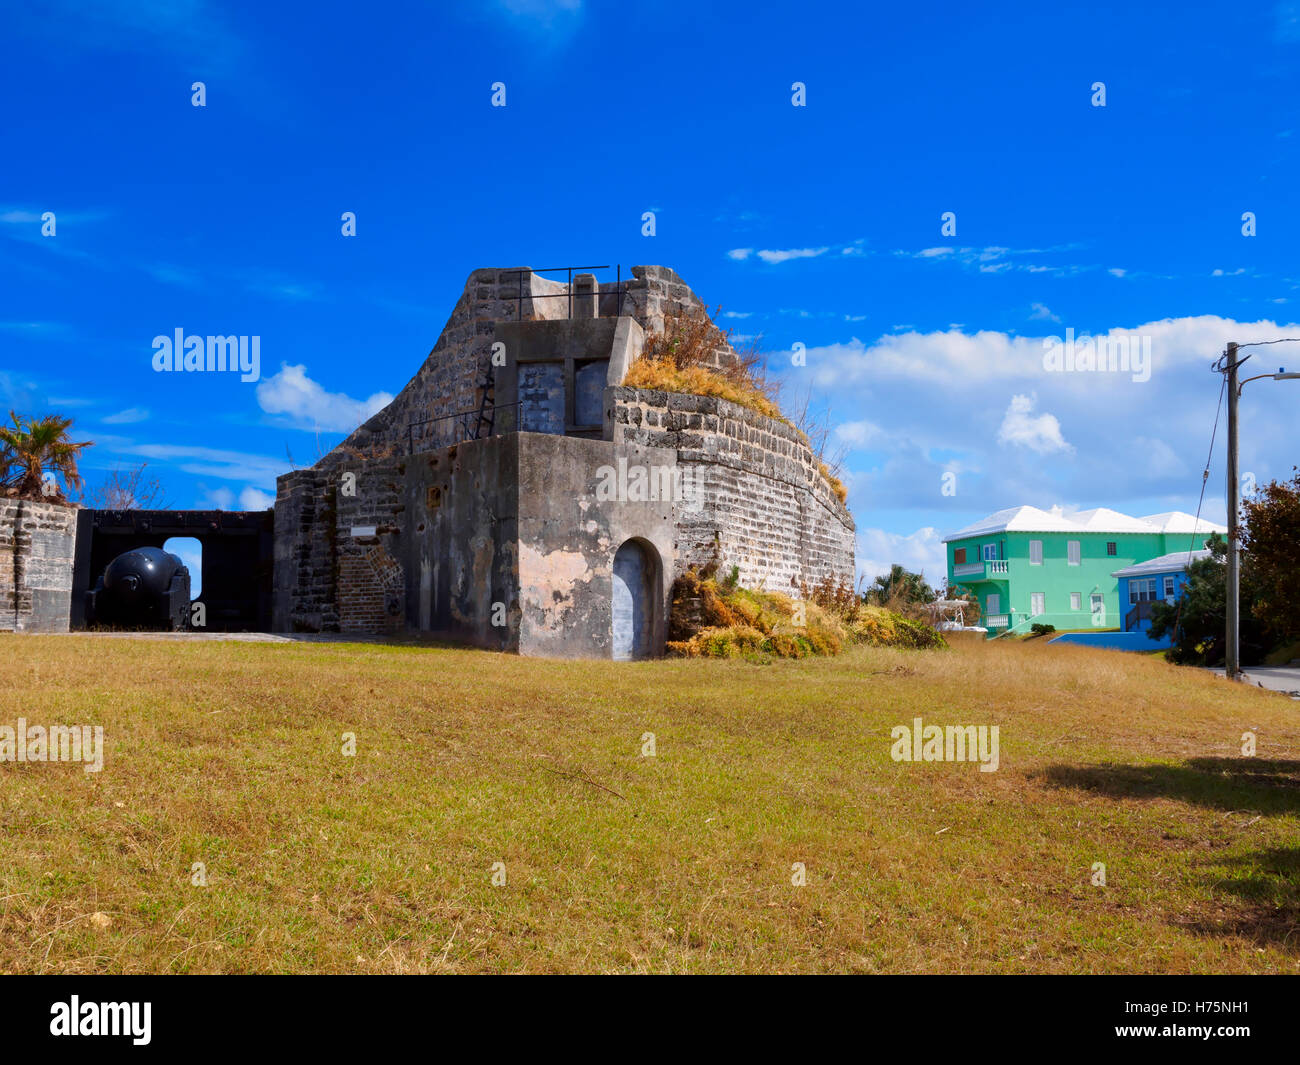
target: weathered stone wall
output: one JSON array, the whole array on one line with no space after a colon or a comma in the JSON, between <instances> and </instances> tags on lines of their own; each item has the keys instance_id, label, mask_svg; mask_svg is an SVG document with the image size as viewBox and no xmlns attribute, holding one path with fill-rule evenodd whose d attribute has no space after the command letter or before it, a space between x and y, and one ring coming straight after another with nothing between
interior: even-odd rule
<instances>
[{"instance_id":1,"label":"weathered stone wall","mask_svg":"<svg viewBox=\"0 0 1300 1065\"><path fill-rule=\"evenodd\" d=\"M678 463L694 471L701 498L691 507L677 507L676 548L678 571L719 558L724 569L739 566L741 585L798 594L826 579L854 582L855 527L852 518L819 471L815 457L801 435L789 425L721 399L619 387L611 390L615 443L633 443L676 450Z\"/></svg>"},{"instance_id":2,"label":"weathered stone wall","mask_svg":"<svg viewBox=\"0 0 1300 1065\"><path fill-rule=\"evenodd\" d=\"M69 627L76 534L77 508L59 504L5 499L0 501L0 631L31 632L67 632Z\"/></svg>"},{"instance_id":3,"label":"weathered stone wall","mask_svg":"<svg viewBox=\"0 0 1300 1065\"><path fill-rule=\"evenodd\" d=\"M406 625L405 568L400 560L407 523L404 514L404 483L407 461L403 458L359 465L355 471L345 468L339 471L341 483L335 495L337 580L336 599L340 631L346 633L393 633L403 631ZM343 476L354 472L354 479Z\"/></svg>"},{"instance_id":4,"label":"weathered stone wall","mask_svg":"<svg viewBox=\"0 0 1300 1065\"><path fill-rule=\"evenodd\" d=\"M294 471L278 479L275 509L275 550L272 606L273 630L283 632L339 632L340 628L337 600L338 565L337 558L337 497L340 478L336 472L307 469Z\"/></svg>"}]
</instances>

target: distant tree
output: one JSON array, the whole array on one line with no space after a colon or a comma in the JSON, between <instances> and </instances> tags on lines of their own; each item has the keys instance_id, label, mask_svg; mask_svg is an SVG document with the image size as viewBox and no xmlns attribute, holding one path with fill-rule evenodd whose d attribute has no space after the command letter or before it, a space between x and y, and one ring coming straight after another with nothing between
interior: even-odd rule
<instances>
[{"instance_id":1,"label":"distant tree","mask_svg":"<svg viewBox=\"0 0 1300 1065\"><path fill-rule=\"evenodd\" d=\"M1293 467L1293 478L1288 482L1271 481L1243 505L1245 528L1243 539L1243 555L1249 555L1255 581L1255 593L1249 600L1251 613L1284 643L1300 639L1300 468Z\"/></svg>"},{"instance_id":2,"label":"distant tree","mask_svg":"<svg viewBox=\"0 0 1300 1065\"><path fill-rule=\"evenodd\" d=\"M894 563L888 574L877 576L875 582L867 590L864 597L867 602L875 605L897 607L932 603L937 596L921 574L913 573L900 564Z\"/></svg>"},{"instance_id":3,"label":"distant tree","mask_svg":"<svg viewBox=\"0 0 1300 1065\"><path fill-rule=\"evenodd\" d=\"M1208 541L1211 556L1193 561L1188 568L1188 578L1178 601L1171 605L1158 602L1153 606L1150 634L1155 639L1172 638L1174 646L1165 654L1170 661L1182 664L1221 665L1225 659L1226 627L1226 563L1227 545L1222 536L1216 534ZM1258 665L1278 640L1269 627L1246 609L1241 616L1239 639L1240 660L1243 665ZM1240 579L1240 600L1244 605L1254 602L1258 591L1253 558L1243 552Z\"/></svg>"},{"instance_id":4,"label":"distant tree","mask_svg":"<svg viewBox=\"0 0 1300 1065\"><path fill-rule=\"evenodd\" d=\"M84 492L78 500L87 508L102 510L162 510L168 507L163 486L156 478L144 475L148 464L142 463L136 467L128 468L114 467L97 486Z\"/></svg>"},{"instance_id":5,"label":"distant tree","mask_svg":"<svg viewBox=\"0 0 1300 1065\"><path fill-rule=\"evenodd\" d=\"M0 426L0 493L21 499L65 502L66 498L56 478L45 479L48 473L62 478L65 485L74 490L82 487L76 462L83 448L93 445L90 441L74 443L67 434L73 420L49 414L40 418L23 418L11 410L11 426Z\"/></svg>"}]
</instances>

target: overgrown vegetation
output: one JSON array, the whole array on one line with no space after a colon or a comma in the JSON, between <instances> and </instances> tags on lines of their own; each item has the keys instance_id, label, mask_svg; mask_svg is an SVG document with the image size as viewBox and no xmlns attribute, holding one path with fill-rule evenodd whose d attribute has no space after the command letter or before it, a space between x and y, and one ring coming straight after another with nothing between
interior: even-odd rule
<instances>
[{"instance_id":1,"label":"overgrown vegetation","mask_svg":"<svg viewBox=\"0 0 1300 1065\"><path fill-rule=\"evenodd\" d=\"M803 592L799 600L781 593L740 587L736 568L719 580L712 566L700 571L690 569L673 586L673 618L668 646L669 652L688 657L734 658L771 656L796 659L816 655L835 655L853 644L919 649L946 647L943 638L927 624L864 601L847 585L829 580Z\"/></svg>"},{"instance_id":2,"label":"overgrown vegetation","mask_svg":"<svg viewBox=\"0 0 1300 1065\"><path fill-rule=\"evenodd\" d=\"M837 459L826 452L828 433L817 427L808 417L808 403L804 404L801 426L780 411L778 384L767 376L765 362L756 337L740 350L731 346L732 329L720 329L713 320L721 309L717 306L711 315L703 305L684 315L666 316L664 331L648 333L641 357L632 364L624 378L624 386L675 393L700 395L723 399L787 424L800 433L813 453L816 466L842 504L847 500L847 490L836 473Z\"/></svg>"}]
</instances>

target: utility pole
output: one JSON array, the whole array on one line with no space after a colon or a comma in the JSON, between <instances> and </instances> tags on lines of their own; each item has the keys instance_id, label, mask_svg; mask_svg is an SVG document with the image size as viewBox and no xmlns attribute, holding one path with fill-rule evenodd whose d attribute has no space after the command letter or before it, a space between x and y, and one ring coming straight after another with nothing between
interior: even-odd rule
<instances>
[{"instance_id":1,"label":"utility pole","mask_svg":"<svg viewBox=\"0 0 1300 1065\"><path fill-rule=\"evenodd\" d=\"M1239 676L1239 535L1240 483L1238 471L1238 435L1237 422L1239 390L1238 379L1238 343L1230 342L1227 346L1226 361L1228 404L1227 428L1228 444L1226 475L1227 479L1228 519L1225 671L1228 680L1237 680Z\"/></svg>"},{"instance_id":2,"label":"utility pole","mask_svg":"<svg viewBox=\"0 0 1300 1065\"><path fill-rule=\"evenodd\" d=\"M1239 367L1252 356L1238 357L1239 348L1262 346L1280 343L1300 342L1300 338L1282 338L1277 340L1250 342L1243 345L1229 341L1225 354L1211 366L1213 370L1225 374L1228 397L1228 447L1226 464L1228 524L1226 591L1226 625L1225 672L1229 681L1242 679L1239 651L1240 617L1239 593L1240 589L1240 485L1238 446L1238 409L1239 393L1246 383L1265 378L1276 380L1300 380L1300 372L1288 372L1281 366L1275 374L1260 374L1239 382Z\"/></svg>"}]
</instances>

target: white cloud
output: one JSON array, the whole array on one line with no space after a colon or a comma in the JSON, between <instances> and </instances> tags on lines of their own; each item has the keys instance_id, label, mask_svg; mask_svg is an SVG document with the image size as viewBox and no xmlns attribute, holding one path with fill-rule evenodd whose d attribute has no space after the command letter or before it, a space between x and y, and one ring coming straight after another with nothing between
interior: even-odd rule
<instances>
[{"instance_id":1,"label":"white cloud","mask_svg":"<svg viewBox=\"0 0 1300 1065\"><path fill-rule=\"evenodd\" d=\"M254 511L264 510L274 506L275 500L274 495L250 486L243 489L238 497L241 510Z\"/></svg>"},{"instance_id":2,"label":"white cloud","mask_svg":"<svg viewBox=\"0 0 1300 1065\"><path fill-rule=\"evenodd\" d=\"M234 499L234 494L231 489L224 487L208 490L199 500L198 509L212 509L228 511L233 509Z\"/></svg>"},{"instance_id":3,"label":"white cloud","mask_svg":"<svg viewBox=\"0 0 1300 1065\"><path fill-rule=\"evenodd\" d=\"M768 264L777 264L791 260L818 257L826 253L829 249L827 246L817 248L804 248L780 250L774 250L764 249L757 252L758 257Z\"/></svg>"},{"instance_id":4,"label":"white cloud","mask_svg":"<svg viewBox=\"0 0 1300 1065\"><path fill-rule=\"evenodd\" d=\"M307 376L305 366L282 364L280 372L258 384L256 394L260 408L269 414L286 416L297 428L349 433L393 400L392 394L378 391L365 400L355 399L344 394L327 392L321 385Z\"/></svg>"},{"instance_id":5,"label":"white cloud","mask_svg":"<svg viewBox=\"0 0 1300 1065\"><path fill-rule=\"evenodd\" d=\"M1049 413L1033 414L1037 397L1021 394L1013 396L1005 414L998 436L998 441L1009 445L1026 447L1041 454L1074 451L1073 447L1064 440L1058 419Z\"/></svg>"},{"instance_id":6,"label":"white cloud","mask_svg":"<svg viewBox=\"0 0 1300 1065\"><path fill-rule=\"evenodd\" d=\"M931 586L942 582L946 574L946 555L940 532L932 527L924 527L909 535L901 535L877 528L858 528L857 533L857 565L859 574L869 585L879 575L887 574L893 562L900 564L910 571L923 573Z\"/></svg>"},{"instance_id":7,"label":"white cloud","mask_svg":"<svg viewBox=\"0 0 1300 1065\"><path fill-rule=\"evenodd\" d=\"M111 415L106 416L101 420L106 424L131 424L143 421L150 417L147 409L134 407L123 410Z\"/></svg>"},{"instance_id":8,"label":"white cloud","mask_svg":"<svg viewBox=\"0 0 1300 1065\"><path fill-rule=\"evenodd\" d=\"M1060 323L1061 317L1055 314L1045 305L1039 302L1032 303L1032 312L1029 316L1031 320L1050 320Z\"/></svg>"},{"instance_id":9,"label":"white cloud","mask_svg":"<svg viewBox=\"0 0 1300 1065\"><path fill-rule=\"evenodd\" d=\"M728 257L736 261L745 261L753 252L753 248L736 248L727 252Z\"/></svg>"},{"instance_id":10,"label":"white cloud","mask_svg":"<svg viewBox=\"0 0 1300 1065\"><path fill-rule=\"evenodd\" d=\"M835 426L834 433L839 441L851 448L864 448L885 438L887 434L877 425L866 420L846 422Z\"/></svg>"}]
</instances>

